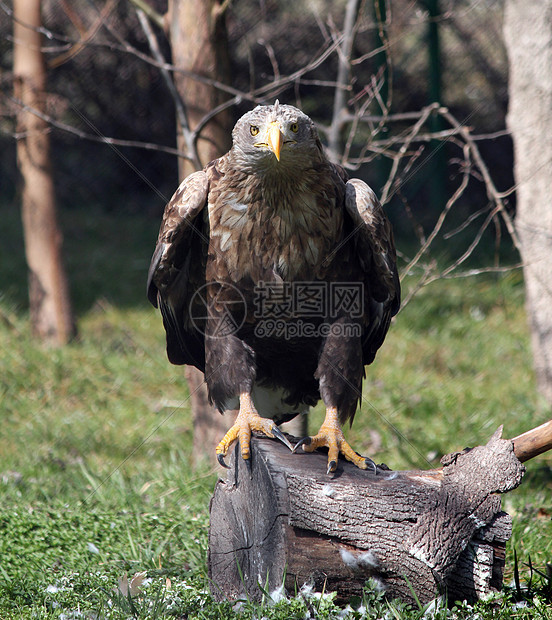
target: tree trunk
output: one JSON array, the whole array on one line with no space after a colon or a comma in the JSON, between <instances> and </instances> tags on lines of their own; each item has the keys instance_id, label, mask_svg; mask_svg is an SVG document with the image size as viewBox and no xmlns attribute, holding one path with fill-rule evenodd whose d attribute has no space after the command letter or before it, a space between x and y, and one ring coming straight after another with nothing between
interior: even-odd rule
<instances>
[{"instance_id":1,"label":"tree trunk","mask_svg":"<svg viewBox=\"0 0 552 620\"><path fill-rule=\"evenodd\" d=\"M218 0L169 0L169 26L173 62L178 68L198 76L223 83L230 84L230 69L225 14ZM176 87L185 105L188 126L193 132L204 116L229 97L212 85L176 72L174 78ZM196 145L199 160L202 166L225 153L231 147L231 116L227 109L213 118L201 132ZM193 162L183 159L179 171L181 180L195 170ZM186 151L186 145L180 131L177 144L181 150Z\"/></svg>"},{"instance_id":2,"label":"tree trunk","mask_svg":"<svg viewBox=\"0 0 552 620\"><path fill-rule=\"evenodd\" d=\"M213 593L218 599L247 597L258 601L263 595L262 588L271 592L284 584L290 594L308 582L319 591L336 591L339 602L348 602L353 595L360 595L367 579L374 578L390 598L398 598L413 603L416 597L424 604L446 591L450 602L483 598L501 587L505 557L505 545L511 534L511 519L501 508L500 494L518 486L525 470L517 457L518 452L528 459L552 444L552 422L512 441L500 439L501 428L486 445L444 457L441 470L400 472L380 471L375 475L340 459L337 472L332 476L326 475L327 455L321 452L293 454L278 441L254 438L252 442L252 462L248 467L235 450L226 481L217 482L211 503L208 566Z\"/></svg>"},{"instance_id":3,"label":"tree trunk","mask_svg":"<svg viewBox=\"0 0 552 620\"><path fill-rule=\"evenodd\" d=\"M17 158L23 181L22 196L22 214L29 279L30 314L33 332L42 339L53 344L65 344L76 333L70 305L68 286L61 255L62 236L57 223L54 188L50 165L49 129L47 123L31 111L45 112L46 76L41 49L41 29L40 0L14 0L14 95L21 103L17 120Z\"/></svg>"},{"instance_id":4,"label":"tree trunk","mask_svg":"<svg viewBox=\"0 0 552 620\"><path fill-rule=\"evenodd\" d=\"M169 31L174 66L196 75L223 83L230 83L230 70L225 15L218 0L169 0ZM208 403L207 390L202 373L193 367L187 367L186 374L189 386L194 426L194 460L197 464L201 460L214 459L214 449L227 430L227 416L221 416L217 410ZM185 108L187 128L179 127L178 142L179 150L188 151L183 130L195 130L203 117L229 97L213 86L175 71L174 82ZM232 125L230 112L226 110L213 118L201 132L196 144L197 157L202 166L223 154L231 147L231 129ZM182 159L179 166L180 181L196 170L193 161Z\"/></svg>"},{"instance_id":5,"label":"tree trunk","mask_svg":"<svg viewBox=\"0 0 552 620\"><path fill-rule=\"evenodd\" d=\"M206 463L211 465L214 463L216 447L232 424L235 416L235 412L227 412L223 415L209 403L207 389L202 372L192 366L187 366L185 372L190 392L190 397L193 419L193 463L195 467Z\"/></svg>"},{"instance_id":6,"label":"tree trunk","mask_svg":"<svg viewBox=\"0 0 552 620\"><path fill-rule=\"evenodd\" d=\"M506 4L504 30L510 68L509 85L509 109L507 121L514 143L516 191L517 199L516 230L520 240L526 291L526 304L531 331L534 361L539 389L552 405L552 271L550 264L552 253L552 143L550 139L552 129L552 0L528 0L524 2L508 0Z\"/></svg>"}]
</instances>

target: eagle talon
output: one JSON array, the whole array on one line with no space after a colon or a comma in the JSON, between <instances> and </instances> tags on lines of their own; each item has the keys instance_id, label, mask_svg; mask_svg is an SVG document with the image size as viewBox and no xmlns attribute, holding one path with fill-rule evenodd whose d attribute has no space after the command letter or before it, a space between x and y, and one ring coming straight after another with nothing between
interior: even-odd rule
<instances>
[{"instance_id":1,"label":"eagle talon","mask_svg":"<svg viewBox=\"0 0 552 620\"><path fill-rule=\"evenodd\" d=\"M275 426L274 426L271 431L273 435L273 436L279 440L285 445L293 452L294 452L294 448L289 441L281 431Z\"/></svg>"},{"instance_id":2,"label":"eagle talon","mask_svg":"<svg viewBox=\"0 0 552 620\"><path fill-rule=\"evenodd\" d=\"M372 470L373 474L377 476L377 471L378 467L374 461L368 457L361 457L363 458L368 470Z\"/></svg>"},{"instance_id":3,"label":"eagle talon","mask_svg":"<svg viewBox=\"0 0 552 620\"><path fill-rule=\"evenodd\" d=\"M293 452L296 452L301 446L305 452L313 452L318 448L324 447L328 448L328 459L327 474L336 472L339 454L342 454L347 460L351 462L357 467L364 470L369 470L376 475L377 471L377 466L370 458L362 456L351 448L345 439L342 430L340 426L337 407L327 407L325 419L317 434L312 437L309 436L302 439L295 445Z\"/></svg>"},{"instance_id":4,"label":"eagle talon","mask_svg":"<svg viewBox=\"0 0 552 620\"><path fill-rule=\"evenodd\" d=\"M296 453L301 446L305 445L309 446L312 441L312 439L310 436L306 436L299 440L292 449L292 453Z\"/></svg>"},{"instance_id":5,"label":"eagle talon","mask_svg":"<svg viewBox=\"0 0 552 620\"><path fill-rule=\"evenodd\" d=\"M221 453L217 455L217 460L219 464L223 467L227 469L231 469L230 468L225 462L224 459L224 455Z\"/></svg>"},{"instance_id":6,"label":"eagle talon","mask_svg":"<svg viewBox=\"0 0 552 620\"><path fill-rule=\"evenodd\" d=\"M228 468L224 461L224 459L230 447L234 442L238 442L242 460L246 461L250 472L251 470L251 452L250 443L252 433L258 433L270 438L275 438L279 440L291 450L294 450L289 441L272 420L265 418L261 418L255 408L250 394L246 392L240 394L240 409L233 425L216 448L217 460L221 466Z\"/></svg>"}]
</instances>

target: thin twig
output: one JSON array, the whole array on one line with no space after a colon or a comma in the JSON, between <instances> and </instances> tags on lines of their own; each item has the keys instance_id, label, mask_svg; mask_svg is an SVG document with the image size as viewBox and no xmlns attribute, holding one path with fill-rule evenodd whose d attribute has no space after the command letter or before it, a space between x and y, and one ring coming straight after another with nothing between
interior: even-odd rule
<instances>
[{"instance_id":1,"label":"thin twig","mask_svg":"<svg viewBox=\"0 0 552 620\"><path fill-rule=\"evenodd\" d=\"M358 10L358 0L348 0L346 7L343 35L343 41L338 58L338 70L336 82L338 86L335 90L332 119L328 133L328 149L330 158L334 161L338 161L338 154L340 151L340 145L342 125L341 116L345 108L345 95L346 89L349 83L350 69L350 60L354 39L356 18Z\"/></svg>"},{"instance_id":2,"label":"thin twig","mask_svg":"<svg viewBox=\"0 0 552 620\"><path fill-rule=\"evenodd\" d=\"M193 162L195 169L200 170L202 166L197 152L196 143L197 132L191 131L185 105L176 88L168 69L161 68L161 73L170 93L174 103L180 128L186 147L188 158ZM136 9L137 14L142 28L147 38L150 49L154 57L160 64L164 64L164 59L161 53L156 37L144 12L140 9Z\"/></svg>"},{"instance_id":3,"label":"thin twig","mask_svg":"<svg viewBox=\"0 0 552 620\"><path fill-rule=\"evenodd\" d=\"M521 253L521 243L518 236L512 219L505 207L503 200L504 194L498 191L492 179L488 169L481 155L477 145L471 136L468 129L464 126L447 110L443 108L442 114L447 121L453 126L458 128L464 139L469 146L473 157L474 162L477 166L483 177L487 193L489 199L496 203L502 218L517 250Z\"/></svg>"},{"instance_id":4,"label":"thin twig","mask_svg":"<svg viewBox=\"0 0 552 620\"><path fill-rule=\"evenodd\" d=\"M135 8L140 11L147 16L149 20L150 20L163 30L165 29L165 15L158 12L145 0L130 0L131 3L134 4Z\"/></svg>"},{"instance_id":5,"label":"thin twig","mask_svg":"<svg viewBox=\"0 0 552 620\"><path fill-rule=\"evenodd\" d=\"M469 174L466 170L463 175L461 183L452 196L447 202L436 223L432 231L426 240L424 244L421 245L415 256L406 267L405 273L409 273L414 268L421 258L427 251L435 239L442 228L446 218L458 198L464 191L467 186L469 179ZM467 148L466 146L465 154L467 155Z\"/></svg>"},{"instance_id":6,"label":"thin twig","mask_svg":"<svg viewBox=\"0 0 552 620\"><path fill-rule=\"evenodd\" d=\"M177 149L148 142L117 139L102 135L88 133L66 123L61 122L53 117L25 104L20 100L10 95L5 95L6 99L10 101L23 110L32 114L45 121L52 127L70 134L82 139L114 146L138 148L157 151L184 158L189 159L188 155ZM9 134L15 139L25 138L26 132Z\"/></svg>"},{"instance_id":7,"label":"thin twig","mask_svg":"<svg viewBox=\"0 0 552 620\"><path fill-rule=\"evenodd\" d=\"M426 107L417 121L410 131L399 151L393 159L393 165L387 181L383 189L380 200L383 205L389 200L391 196L390 192L395 180L400 162L412 142L417 135L429 116L439 107L439 104L434 103Z\"/></svg>"},{"instance_id":8,"label":"thin twig","mask_svg":"<svg viewBox=\"0 0 552 620\"><path fill-rule=\"evenodd\" d=\"M102 8L98 16L90 28L81 34L79 39L69 50L52 59L48 63L48 68L56 68L75 57L77 55L86 47L88 42L95 36L106 21L108 16L112 12L116 5L116 0L109 0Z\"/></svg>"},{"instance_id":9,"label":"thin twig","mask_svg":"<svg viewBox=\"0 0 552 620\"><path fill-rule=\"evenodd\" d=\"M484 233L488 226L493 220L495 216L499 211L499 206L492 210L466 250L452 265L450 265L442 271L441 275L444 276L448 275L469 258L479 243Z\"/></svg>"}]
</instances>

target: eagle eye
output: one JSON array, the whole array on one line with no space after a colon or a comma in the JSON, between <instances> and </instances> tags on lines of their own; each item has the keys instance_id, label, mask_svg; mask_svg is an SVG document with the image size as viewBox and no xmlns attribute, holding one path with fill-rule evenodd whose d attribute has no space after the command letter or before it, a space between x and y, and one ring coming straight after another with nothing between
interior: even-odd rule
<instances>
[{"instance_id":1,"label":"eagle eye","mask_svg":"<svg viewBox=\"0 0 552 620\"><path fill-rule=\"evenodd\" d=\"M298 124L299 123L295 122L290 125L290 128L293 133L297 133L299 128Z\"/></svg>"},{"instance_id":2,"label":"eagle eye","mask_svg":"<svg viewBox=\"0 0 552 620\"><path fill-rule=\"evenodd\" d=\"M252 136L256 136L259 132L259 127L252 125L250 127L250 132Z\"/></svg>"}]
</instances>

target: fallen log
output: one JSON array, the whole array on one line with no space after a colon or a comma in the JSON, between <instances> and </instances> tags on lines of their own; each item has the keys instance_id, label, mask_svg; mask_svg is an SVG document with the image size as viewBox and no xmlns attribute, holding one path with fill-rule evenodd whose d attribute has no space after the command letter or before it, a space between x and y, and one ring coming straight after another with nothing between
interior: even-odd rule
<instances>
[{"instance_id":1,"label":"fallen log","mask_svg":"<svg viewBox=\"0 0 552 620\"><path fill-rule=\"evenodd\" d=\"M389 597L426 602L443 592L452 600L474 601L502 587L505 547L511 533L511 517L501 510L500 494L516 488L521 482L525 468L521 463L552 447L552 421L511 440L502 440L500 427L487 444L443 457L441 469L426 471L381 471L376 474L359 470L342 459L334 476L325 474L327 455L321 452L293 454L279 442L263 438L252 438L252 463L248 466L234 451L226 479L218 481L211 501L208 564L209 575L214 596L220 600L243 598L257 600L283 584L291 594L307 582L318 590L336 591L338 600L345 601L360 593L366 581L371 577L384 589Z\"/></svg>"}]
</instances>

